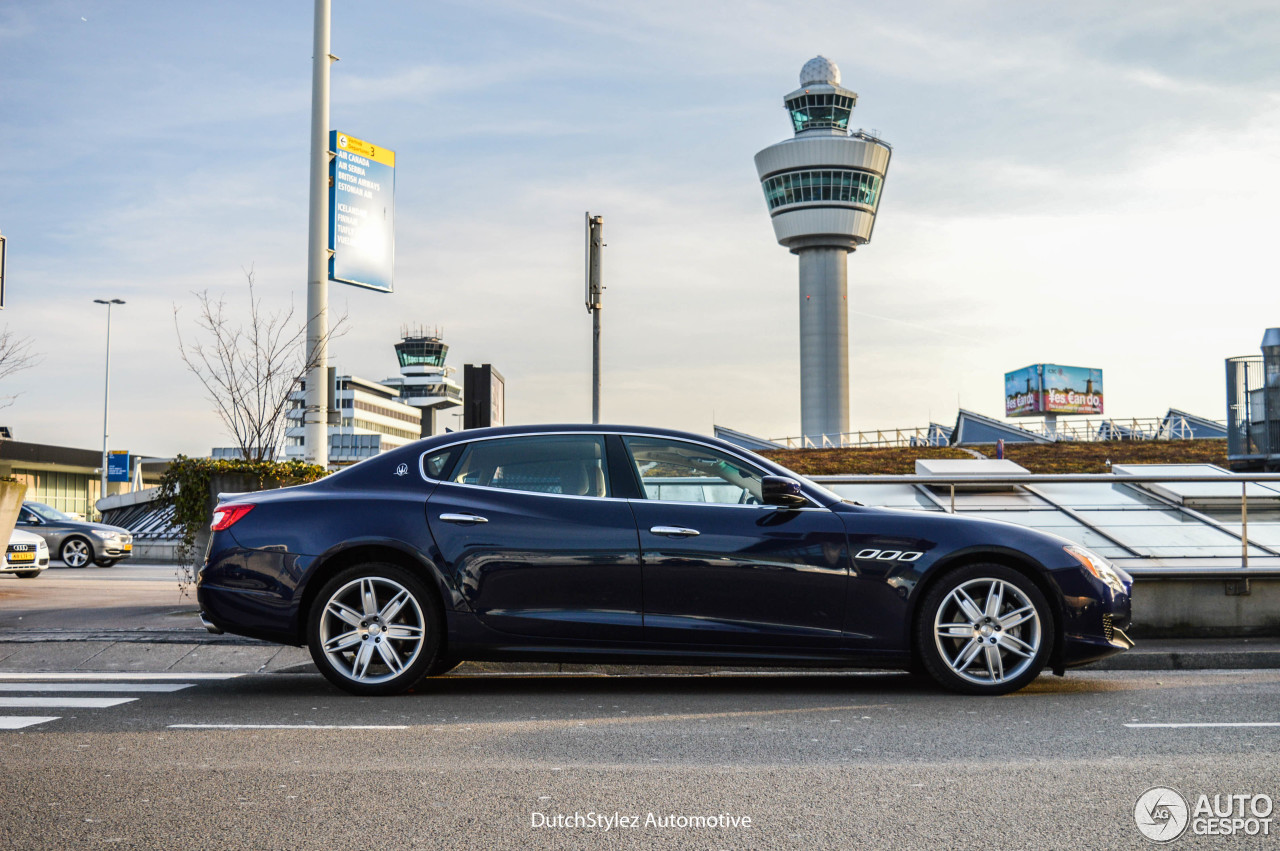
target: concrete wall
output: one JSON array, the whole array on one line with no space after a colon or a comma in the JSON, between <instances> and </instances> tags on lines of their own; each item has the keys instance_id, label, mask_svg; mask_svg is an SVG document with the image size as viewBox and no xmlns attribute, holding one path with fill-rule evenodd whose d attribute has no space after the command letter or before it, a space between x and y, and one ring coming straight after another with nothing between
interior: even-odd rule
<instances>
[{"instance_id":1,"label":"concrete wall","mask_svg":"<svg viewBox=\"0 0 1280 851\"><path fill-rule=\"evenodd\" d=\"M1133 626L1129 633L1133 638L1182 637L1227 637L1280 635L1280 579L1249 579L1249 595L1229 596L1225 593L1228 582L1221 579L1136 579L1133 598Z\"/></svg>"}]
</instances>

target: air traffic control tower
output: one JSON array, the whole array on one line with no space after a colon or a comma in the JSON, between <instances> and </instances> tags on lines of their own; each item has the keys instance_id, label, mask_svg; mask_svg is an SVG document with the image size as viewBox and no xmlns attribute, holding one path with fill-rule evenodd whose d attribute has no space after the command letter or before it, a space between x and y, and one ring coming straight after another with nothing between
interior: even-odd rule
<instances>
[{"instance_id":1,"label":"air traffic control tower","mask_svg":"<svg viewBox=\"0 0 1280 851\"><path fill-rule=\"evenodd\" d=\"M784 98L796 136L763 149L754 158L778 242L799 256L802 434L816 445L839 442L839 435L849 431L847 254L870 241L881 191L891 156L890 145L862 131L849 132L849 120L858 95L840 86L840 71L833 61L819 55L802 66L799 89Z\"/></svg>"}]
</instances>

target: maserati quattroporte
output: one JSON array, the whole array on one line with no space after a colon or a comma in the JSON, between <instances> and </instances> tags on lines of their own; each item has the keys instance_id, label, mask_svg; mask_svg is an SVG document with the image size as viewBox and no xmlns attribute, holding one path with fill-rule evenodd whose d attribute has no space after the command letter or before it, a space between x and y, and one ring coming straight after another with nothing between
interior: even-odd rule
<instances>
[{"instance_id":1,"label":"maserati quattroporte","mask_svg":"<svg viewBox=\"0 0 1280 851\"><path fill-rule=\"evenodd\" d=\"M711 438L652 428L568 425L482 429L437 436L385 453L309 485L220 498L197 592L208 628L308 647L319 669L336 686L357 694L397 694L466 660L861 667L920 671L950 690L996 695L1023 687L1047 666L1056 673L1128 649L1131 578L1095 554L1053 535L1008 523L858 505L749 451Z\"/></svg>"}]
</instances>

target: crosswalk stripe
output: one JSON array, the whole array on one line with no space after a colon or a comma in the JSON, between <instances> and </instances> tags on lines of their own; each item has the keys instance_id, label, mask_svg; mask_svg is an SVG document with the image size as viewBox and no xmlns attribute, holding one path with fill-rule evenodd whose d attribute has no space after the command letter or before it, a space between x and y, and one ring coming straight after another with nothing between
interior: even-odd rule
<instances>
[{"instance_id":1,"label":"crosswalk stripe","mask_svg":"<svg viewBox=\"0 0 1280 851\"><path fill-rule=\"evenodd\" d=\"M0 680L9 681L37 682L76 681L186 681L227 680L245 676L238 673L188 672L9 672L0 671Z\"/></svg>"},{"instance_id":2,"label":"crosswalk stripe","mask_svg":"<svg viewBox=\"0 0 1280 851\"><path fill-rule=\"evenodd\" d=\"M171 724L167 726L171 729L209 730L404 730L409 729L407 725L333 725L311 724L218 724Z\"/></svg>"},{"instance_id":3,"label":"crosswalk stripe","mask_svg":"<svg viewBox=\"0 0 1280 851\"><path fill-rule=\"evenodd\" d=\"M170 693L193 687L194 683L106 683L74 682L48 683L18 683L0 682L0 693L12 693L16 692L33 693L113 692L126 693Z\"/></svg>"},{"instance_id":4,"label":"crosswalk stripe","mask_svg":"<svg viewBox=\"0 0 1280 851\"><path fill-rule=\"evenodd\" d=\"M57 697L0 697L0 708L21 708L44 709L52 708L67 709L77 708L82 709L107 708L138 700L135 698Z\"/></svg>"},{"instance_id":5,"label":"crosswalk stripe","mask_svg":"<svg viewBox=\"0 0 1280 851\"><path fill-rule=\"evenodd\" d=\"M60 716L0 716L0 730L14 730L52 721L58 720Z\"/></svg>"}]
</instances>

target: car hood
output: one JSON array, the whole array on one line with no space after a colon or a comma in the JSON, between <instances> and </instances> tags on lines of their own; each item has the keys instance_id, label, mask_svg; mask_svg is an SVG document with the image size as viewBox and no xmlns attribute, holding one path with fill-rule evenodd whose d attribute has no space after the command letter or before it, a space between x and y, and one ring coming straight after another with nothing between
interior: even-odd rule
<instances>
[{"instance_id":1,"label":"car hood","mask_svg":"<svg viewBox=\"0 0 1280 851\"><path fill-rule=\"evenodd\" d=\"M9 544L31 544L44 545L44 539L40 536L30 532L19 529L15 529L9 539Z\"/></svg>"},{"instance_id":2,"label":"car hood","mask_svg":"<svg viewBox=\"0 0 1280 851\"><path fill-rule=\"evenodd\" d=\"M84 521L68 521L49 525L64 529L71 531L108 531L124 535L130 535L132 534L128 529L112 525L94 522Z\"/></svg>"}]
</instances>

